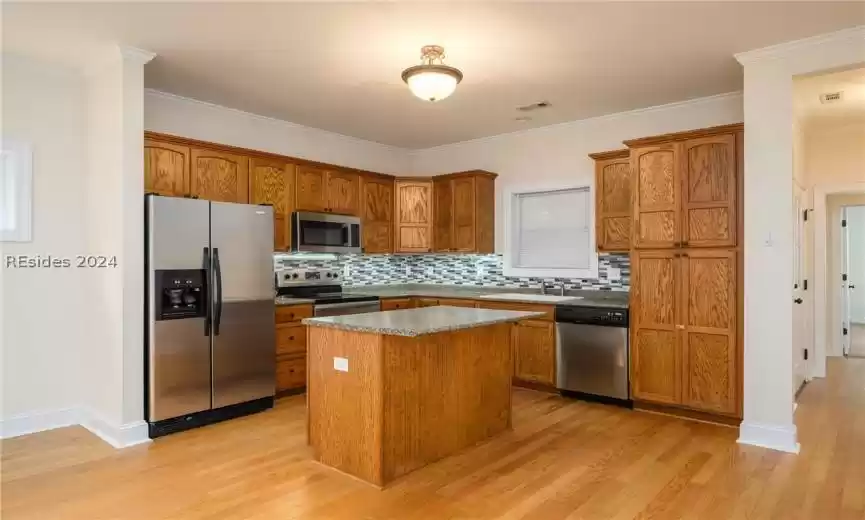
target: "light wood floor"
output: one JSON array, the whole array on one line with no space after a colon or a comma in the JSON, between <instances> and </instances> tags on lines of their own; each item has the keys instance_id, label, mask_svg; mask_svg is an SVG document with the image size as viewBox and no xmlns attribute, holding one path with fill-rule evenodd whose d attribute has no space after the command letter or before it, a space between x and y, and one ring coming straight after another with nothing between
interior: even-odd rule
<instances>
[{"instance_id":1,"label":"light wood floor","mask_svg":"<svg viewBox=\"0 0 865 520\"><path fill-rule=\"evenodd\" d=\"M850 355L857 357L865 357L865 325L861 324L851 324L851 336Z\"/></svg>"},{"instance_id":2,"label":"light wood floor","mask_svg":"<svg viewBox=\"0 0 865 520\"><path fill-rule=\"evenodd\" d=\"M2 445L2 520L309 519L597 519L666 518L713 519L865 519L865 359L829 359L829 378L811 383L801 393L797 415L802 451L798 456L736 445L737 430L565 399L527 390L516 390L514 430L476 447L404 477L383 492L312 462L305 442L304 397L285 398L270 412L164 438L148 445L115 451L78 426L6 441Z\"/></svg>"}]
</instances>

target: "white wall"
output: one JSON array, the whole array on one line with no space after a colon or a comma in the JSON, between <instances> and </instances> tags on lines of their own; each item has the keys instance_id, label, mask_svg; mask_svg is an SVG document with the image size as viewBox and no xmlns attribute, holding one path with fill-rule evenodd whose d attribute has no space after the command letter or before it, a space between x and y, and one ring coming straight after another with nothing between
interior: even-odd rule
<instances>
[{"instance_id":1,"label":"white wall","mask_svg":"<svg viewBox=\"0 0 865 520\"><path fill-rule=\"evenodd\" d=\"M147 89L145 96L144 129L185 137L268 152L344 166L403 176L408 170L408 161L405 150L275 119Z\"/></svg>"},{"instance_id":2,"label":"white wall","mask_svg":"<svg viewBox=\"0 0 865 520\"><path fill-rule=\"evenodd\" d=\"M502 204L502 194L509 188L542 184L566 186L594 184L594 162L588 157L590 153L624 148L623 140L740 122L743 118L741 94L735 93L567 123L411 152L411 170L413 175L426 175L474 169L485 169L499 174L496 184L496 251L502 252L504 232Z\"/></svg>"},{"instance_id":3,"label":"white wall","mask_svg":"<svg viewBox=\"0 0 865 520\"><path fill-rule=\"evenodd\" d=\"M739 442L795 452L799 450L793 416L792 334L793 326L792 312L793 216L793 76L854 66L865 62L865 28L854 29L740 54L736 57L744 66L745 163L745 313L744 420L740 430Z\"/></svg>"},{"instance_id":4,"label":"white wall","mask_svg":"<svg viewBox=\"0 0 865 520\"><path fill-rule=\"evenodd\" d=\"M805 152L805 165L808 186L840 184L865 181L865 116L836 125L806 126L804 144Z\"/></svg>"},{"instance_id":5,"label":"white wall","mask_svg":"<svg viewBox=\"0 0 865 520\"><path fill-rule=\"evenodd\" d=\"M86 120L86 89L84 79L73 72L19 57L3 55L2 104L2 135L31 143L33 151L33 241L28 243L0 243L3 255L33 255L71 257L86 252L86 178L87 158ZM4 263L0 270L2 293L2 393L2 419L5 433L45 420L44 427L56 425L55 420L62 422L67 410L77 405L80 395L77 383L78 353L85 340L84 329L89 310L85 305L87 290L84 273L75 269L8 269Z\"/></svg>"},{"instance_id":6,"label":"white wall","mask_svg":"<svg viewBox=\"0 0 865 520\"><path fill-rule=\"evenodd\" d=\"M847 221L849 237L848 248L848 280L856 287L851 292L850 318L852 322L865 324L865 206L855 206L847 208Z\"/></svg>"}]
</instances>

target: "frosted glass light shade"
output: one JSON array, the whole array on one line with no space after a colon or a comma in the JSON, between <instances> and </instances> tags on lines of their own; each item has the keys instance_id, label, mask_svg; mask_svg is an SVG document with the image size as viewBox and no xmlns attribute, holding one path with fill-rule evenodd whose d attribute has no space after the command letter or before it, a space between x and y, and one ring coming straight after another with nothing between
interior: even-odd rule
<instances>
[{"instance_id":1,"label":"frosted glass light shade","mask_svg":"<svg viewBox=\"0 0 865 520\"><path fill-rule=\"evenodd\" d=\"M435 70L418 72L405 79L409 88L414 95L419 98L428 101L434 102L449 97L455 90L458 83L457 77L451 74Z\"/></svg>"}]
</instances>

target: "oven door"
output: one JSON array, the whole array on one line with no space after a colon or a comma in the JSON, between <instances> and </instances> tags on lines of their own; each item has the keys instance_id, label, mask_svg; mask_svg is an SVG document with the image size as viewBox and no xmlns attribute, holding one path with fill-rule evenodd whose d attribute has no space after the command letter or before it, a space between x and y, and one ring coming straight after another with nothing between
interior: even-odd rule
<instances>
[{"instance_id":1,"label":"oven door","mask_svg":"<svg viewBox=\"0 0 865 520\"><path fill-rule=\"evenodd\" d=\"M361 222L358 217L323 213L303 212L293 212L291 226L292 251L297 252L335 253L343 254L361 253Z\"/></svg>"}]
</instances>

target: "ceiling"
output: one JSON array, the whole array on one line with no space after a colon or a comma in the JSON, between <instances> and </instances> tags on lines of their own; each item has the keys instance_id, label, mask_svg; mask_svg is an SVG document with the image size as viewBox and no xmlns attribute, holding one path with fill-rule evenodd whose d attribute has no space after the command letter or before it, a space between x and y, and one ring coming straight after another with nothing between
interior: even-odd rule
<instances>
[{"instance_id":1,"label":"ceiling","mask_svg":"<svg viewBox=\"0 0 865 520\"><path fill-rule=\"evenodd\" d=\"M843 125L853 123L865 123L865 67L826 74L797 78L794 82L794 110L798 120L809 127L820 125ZM840 101L829 103L821 103L820 98L821 94L838 92L842 92L842 97Z\"/></svg>"},{"instance_id":2,"label":"ceiling","mask_svg":"<svg viewBox=\"0 0 865 520\"><path fill-rule=\"evenodd\" d=\"M74 64L86 62L107 43L116 42L156 52L157 58L144 69L147 87L403 148L421 148L738 90L742 87L742 71L732 54L865 23L865 8L861 2L685 2L525 3L503 2L436 4L410 1L383 3L173 3L3 3L3 50ZM448 64L460 68L466 77L453 96L433 105L414 98L400 79L402 69L418 63L422 44L444 45ZM530 114L532 120L519 122L516 107L544 100L553 106Z\"/></svg>"}]
</instances>

